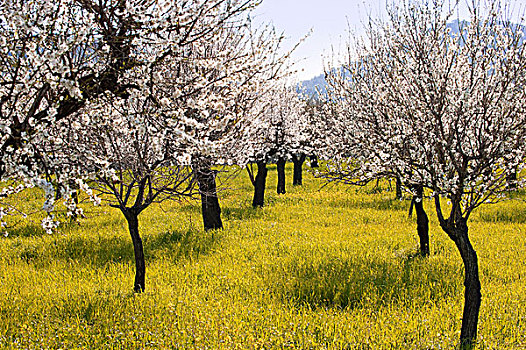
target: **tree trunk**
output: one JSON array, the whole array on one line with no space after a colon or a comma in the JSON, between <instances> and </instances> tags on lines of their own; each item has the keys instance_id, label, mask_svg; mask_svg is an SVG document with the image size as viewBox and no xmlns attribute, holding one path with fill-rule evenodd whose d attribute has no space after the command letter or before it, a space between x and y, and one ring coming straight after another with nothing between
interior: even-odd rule
<instances>
[{"instance_id":1,"label":"tree trunk","mask_svg":"<svg viewBox=\"0 0 526 350\"><path fill-rule=\"evenodd\" d=\"M464 306L460 339L460 349L465 350L472 349L477 335L477 327L481 301L481 286L479 278L478 263L477 255L469 240L468 233L468 228L465 219L461 219L455 225L454 229L446 231L457 247L462 258L465 270L464 283L465 288L464 299Z\"/></svg>"},{"instance_id":2,"label":"tree trunk","mask_svg":"<svg viewBox=\"0 0 526 350\"><path fill-rule=\"evenodd\" d=\"M411 201L409 210L408 214L408 218L412 218L414 205L415 201L415 197L414 195Z\"/></svg>"},{"instance_id":3,"label":"tree trunk","mask_svg":"<svg viewBox=\"0 0 526 350\"><path fill-rule=\"evenodd\" d=\"M195 175L197 180L201 197L202 211L203 222L205 230L219 229L223 228L221 217L221 210L218 199L216 184L216 171L211 169L211 162L206 159L200 159L197 165L194 166Z\"/></svg>"},{"instance_id":4,"label":"tree trunk","mask_svg":"<svg viewBox=\"0 0 526 350\"><path fill-rule=\"evenodd\" d=\"M70 180L68 184L73 190L71 194L72 199L75 204L76 209L78 208L79 200L78 193L79 187L75 182L75 181ZM76 221L78 217L76 211L74 211L71 219L72 221ZM81 215L82 218L86 217L83 215Z\"/></svg>"},{"instance_id":5,"label":"tree trunk","mask_svg":"<svg viewBox=\"0 0 526 350\"><path fill-rule=\"evenodd\" d=\"M420 252L422 256L426 257L430 255L429 240L429 222L428 217L424 209L423 204L423 186L416 186L416 194L413 199L414 206L417 216L417 231L420 241Z\"/></svg>"},{"instance_id":6,"label":"tree trunk","mask_svg":"<svg viewBox=\"0 0 526 350\"><path fill-rule=\"evenodd\" d=\"M139 294L145 290L145 260L144 256L142 240L139 234L138 223L138 216L133 209L131 210L123 210L121 209L128 223L129 230L132 240L134 249L135 261L135 265L136 271L134 283L134 291Z\"/></svg>"},{"instance_id":7,"label":"tree trunk","mask_svg":"<svg viewBox=\"0 0 526 350\"><path fill-rule=\"evenodd\" d=\"M264 195L266 184L266 179L268 171L266 165L265 161L258 161L257 163L258 171L254 183L254 196L252 204L253 208L259 207L263 207L264 203Z\"/></svg>"},{"instance_id":8,"label":"tree trunk","mask_svg":"<svg viewBox=\"0 0 526 350\"><path fill-rule=\"evenodd\" d=\"M318 157L314 154L309 157L310 161L310 164L311 168L318 168L319 166L318 161Z\"/></svg>"},{"instance_id":9,"label":"tree trunk","mask_svg":"<svg viewBox=\"0 0 526 350\"><path fill-rule=\"evenodd\" d=\"M517 182L516 184L517 178L517 170L515 169L514 171L509 174L506 175L506 178L509 190L512 191L517 189Z\"/></svg>"},{"instance_id":10,"label":"tree trunk","mask_svg":"<svg viewBox=\"0 0 526 350\"><path fill-rule=\"evenodd\" d=\"M400 178L398 176L396 179L396 199L400 200L401 198L402 200L402 183Z\"/></svg>"},{"instance_id":11,"label":"tree trunk","mask_svg":"<svg viewBox=\"0 0 526 350\"><path fill-rule=\"evenodd\" d=\"M292 158L294 166L293 177L293 185L296 186L302 185L302 166L306 158L305 154L300 154L299 156L293 155Z\"/></svg>"},{"instance_id":12,"label":"tree trunk","mask_svg":"<svg viewBox=\"0 0 526 350\"><path fill-rule=\"evenodd\" d=\"M285 159L282 157L280 157L277 162L277 176L278 174L277 193L279 194L284 194L286 193L285 184Z\"/></svg>"},{"instance_id":13,"label":"tree trunk","mask_svg":"<svg viewBox=\"0 0 526 350\"><path fill-rule=\"evenodd\" d=\"M71 216L71 221L73 222L77 221L78 217L76 210L77 210L79 202L78 197L78 191L76 190L74 190L71 194L72 199L75 204L75 212L74 210Z\"/></svg>"}]
</instances>

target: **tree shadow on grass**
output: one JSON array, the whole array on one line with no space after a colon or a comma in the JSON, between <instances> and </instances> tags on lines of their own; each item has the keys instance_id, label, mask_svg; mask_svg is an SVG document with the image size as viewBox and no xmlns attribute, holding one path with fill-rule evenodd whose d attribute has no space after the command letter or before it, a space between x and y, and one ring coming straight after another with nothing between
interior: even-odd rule
<instances>
[{"instance_id":1,"label":"tree shadow on grass","mask_svg":"<svg viewBox=\"0 0 526 350\"><path fill-rule=\"evenodd\" d=\"M75 295L70 295L66 297L60 297L52 307L51 311L58 319L66 321L72 319L84 321L88 325L93 325L100 321L101 315L106 316L117 310L121 312L126 309L127 305L134 296L132 293L124 293L113 290L109 291L96 290L91 293L83 293ZM108 309L113 306L114 310Z\"/></svg>"},{"instance_id":2,"label":"tree shadow on grass","mask_svg":"<svg viewBox=\"0 0 526 350\"><path fill-rule=\"evenodd\" d=\"M370 199L366 198L358 200L333 199L326 202L326 206L334 208L346 208L365 209L388 210L407 211L409 210L410 202L409 200L398 200L394 198L373 198Z\"/></svg>"},{"instance_id":3,"label":"tree shadow on grass","mask_svg":"<svg viewBox=\"0 0 526 350\"><path fill-rule=\"evenodd\" d=\"M402 304L434 302L460 294L462 289L462 281L455 266L450 264L446 265L415 255L390 260L384 260L373 258L354 258L350 260L343 260L327 257L327 259L314 262L295 262L285 266L283 270L274 275L271 282L283 298L298 305L308 305L311 309L331 307L353 309L367 307L380 307L390 304Z\"/></svg>"},{"instance_id":4,"label":"tree shadow on grass","mask_svg":"<svg viewBox=\"0 0 526 350\"><path fill-rule=\"evenodd\" d=\"M76 221L60 213L57 218L60 223L59 228L51 234L55 235L63 233L65 234L69 234L70 229L75 229L78 227L85 231L98 231L102 226L106 230L111 227L120 229L125 221L124 217L107 215L106 213L102 213L95 211L85 211L86 218L80 218ZM12 227L5 230L8 238L23 237L39 237L47 235L41 225L40 221L36 219L29 221L22 221L16 224ZM98 219L103 216L102 220Z\"/></svg>"},{"instance_id":5,"label":"tree shadow on grass","mask_svg":"<svg viewBox=\"0 0 526 350\"><path fill-rule=\"evenodd\" d=\"M260 218L264 216L264 211L260 208L256 208L244 206L242 207L222 207L222 214L223 218L229 221L236 220L245 220L255 218Z\"/></svg>"},{"instance_id":6,"label":"tree shadow on grass","mask_svg":"<svg viewBox=\"0 0 526 350\"><path fill-rule=\"evenodd\" d=\"M45 235L45 232L41 225L34 223L26 223L18 225L11 228L6 229L7 237L13 238L18 237L40 237Z\"/></svg>"},{"instance_id":7,"label":"tree shadow on grass","mask_svg":"<svg viewBox=\"0 0 526 350\"><path fill-rule=\"evenodd\" d=\"M484 208L484 210L480 212L479 216L479 220L483 222L500 223L526 223L526 210L512 210L505 208Z\"/></svg>"},{"instance_id":8,"label":"tree shadow on grass","mask_svg":"<svg viewBox=\"0 0 526 350\"><path fill-rule=\"evenodd\" d=\"M134 263L134 253L131 239L127 236L106 236L100 235L89 237L72 235L58 237L52 242L45 246L32 243L23 243L18 247L20 257L27 262L43 263L58 259L78 262L99 267L103 267L109 263ZM153 235L144 235L143 242L145 256L147 263L160 258L177 261L183 258L197 258L201 255L206 254L214 247L221 238L221 233L215 232L205 232L191 227L185 230L172 230Z\"/></svg>"}]
</instances>

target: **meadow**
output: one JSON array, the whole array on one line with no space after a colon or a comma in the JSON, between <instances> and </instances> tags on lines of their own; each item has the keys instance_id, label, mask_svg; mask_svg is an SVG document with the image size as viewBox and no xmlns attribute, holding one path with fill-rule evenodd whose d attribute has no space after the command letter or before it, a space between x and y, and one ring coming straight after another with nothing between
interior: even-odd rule
<instances>
[{"instance_id":1,"label":"meadow","mask_svg":"<svg viewBox=\"0 0 526 350\"><path fill-rule=\"evenodd\" d=\"M431 257L422 259L418 254L415 218L408 218L409 200L397 201L387 183L361 188L334 184L322 188L323 182L304 172L304 187L291 187L291 168L287 167L287 195L275 195L276 169L270 166L265 208L251 208L252 188L246 172L241 172L220 194L225 230L213 232L203 232L198 202L167 203L151 207L139 216L147 263L146 290L140 294L133 293L133 251L125 220L117 209L84 205L87 218L64 226L56 233L47 236L35 223L27 222L7 231L8 235L0 237L0 349L453 349L459 339L463 297L462 261L454 245L438 226L431 201L424 203L430 217ZM524 194L518 194L516 199L478 209L470 220L470 236L479 257L483 297L476 349L526 349L526 206ZM21 200L28 206L42 206L38 194L28 191Z\"/></svg>"}]
</instances>

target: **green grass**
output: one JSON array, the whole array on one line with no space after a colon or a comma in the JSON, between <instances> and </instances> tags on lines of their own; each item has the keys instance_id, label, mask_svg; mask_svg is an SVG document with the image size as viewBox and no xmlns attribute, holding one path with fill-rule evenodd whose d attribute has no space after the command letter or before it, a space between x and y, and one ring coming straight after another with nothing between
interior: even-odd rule
<instances>
[{"instance_id":1,"label":"green grass","mask_svg":"<svg viewBox=\"0 0 526 350\"><path fill-rule=\"evenodd\" d=\"M462 264L454 245L438 227L431 202L424 203L431 220L431 256L426 259L418 257L415 219L407 219L408 201L396 201L385 183L378 189L331 185L320 190L323 183L305 172L303 187L290 187L291 168L287 168L287 195L275 195L276 173L272 167L267 183L266 208L251 209L251 186L245 173L241 173L220 193L225 231L203 233L198 203L169 203L149 208L139 217L147 262L146 292L139 295L132 293L134 267L132 246L125 221L119 211L106 207L84 207L88 217L79 224L62 225L60 232L48 236L33 223L17 226L0 240L0 349L99 349L453 349L459 337L463 299ZM479 256L483 297L477 349L526 349L526 205L520 198L481 208L470 221L470 236ZM27 207L42 205L35 194L24 194Z\"/></svg>"}]
</instances>

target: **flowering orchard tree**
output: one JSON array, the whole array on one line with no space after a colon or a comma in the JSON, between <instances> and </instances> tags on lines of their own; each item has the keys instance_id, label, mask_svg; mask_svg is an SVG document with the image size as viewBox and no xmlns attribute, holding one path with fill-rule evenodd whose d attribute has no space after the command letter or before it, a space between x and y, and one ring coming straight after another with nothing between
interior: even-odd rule
<instances>
[{"instance_id":1,"label":"flowering orchard tree","mask_svg":"<svg viewBox=\"0 0 526 350\"><path fill-rule=\"evenodd\" d=\"M136 271L134 285L134 292L142 292L145 288L145 262L142 241L139 231L138 215L150 205L167 200L180 199L194 195L194 185L189 164L184 162L190 158L184 152L183 141L192 142L191 138L174 139L174 135L184 135L184 125L164 115L164 111L153 96L144 95L141 91L131 90L130 95L125 98L116 98L112 95L102 96L96 101L89 102L85 113L78 113L56 123L50 131L51 136L42 142L42 146L50 156L49 162L75 171L84 181L78 180L79 187L89 194L107 202L113 207L118 208L126 218L134 249Z\"/></svg>"},{"instance_id":2,"label":"flowering orchard tree","mask_svg":"<svg viewBox=\"0 0 526 350\"><path fill-rule=\"evenodd\" d=\"M268 100L272 97L271 93L272 89L266 90L260 86L260 91L254 96L251 102L246 104L244 110L245 117L242 122L235 125L228 138L225 138L221 148L221 152L228 163L231 163L246 168L251 182L254 187L254 194L252 205L254 208L263 206L267 174L268 173L267 166L269 156L263 135L268 131L271 126L265 117L267 112ZM257 163L257 174L254 175L253 163Z\"/></svg>"},{"instance_id":3,"label":"flowering orchard tree","mask_svg":"<svg viewBox=\"0 0 526 350\"><path fill-rule=\"evenodd\" d=\"M147 66L171 56L185 57L180 52L213 38L219 27L255 6L257 2L252 0L193 0L189 1L127 0L62 0L58 1L38 0L33 1L17 0L8 0L0 2L0 120L0 178L21 181L26 184L3 191L4 196L30 186L37 185L46 189L46 197L51 197L50 191L60 186L67 187L67 174L51 176L60 168L51 169L46 163L44 155L38 152L37 143L50 125L67 118L85 107L87 102L109 92L118 97L125 97L130 94L129 89L141 85L136 81L124 81L123 74L133 68ZM44 209L53 210L52 202L48 201ZM58 179L65 180L64 186L58 183Z\"/></svg>"},{"instance_id":4,"label":"flowering orchard tree","mask_svg":"<svg viewBox=\"0 0 526 350\"><path fill-rule=\"evenodd\" d=\"M112 205L120 209L127 219L135 250L136 268L135 291L144 291L144 259L141 239L138 232L138 215L151 203L169 199L194 196L194 184L199 187L205 229L217 229L222 227L219 204L216 191L215 172L212 167L219 159L222 142L244 118L244 107L257 92L261 83L276 78L286 57L275 57L274 53L282 40L269 26L253 31L248 19L233 17L228 20L217 14L204 24L216 28L200 39L183 46L172 32L155 32L155 36L160 38L155 45L144 45L135 55L146 64L135 66L122 74L121 79L129 88L126 97L108 93L95 99L80 112L76 123L77 129L65 145L60 140L44 152L55 167L64 167L68 159L81 160L69 167L91 179L90 190L113 197ZM57 137L67 129L67 124L62 123L56 133ZM64 123L71 123L72 116ZM95 140L90 145L88 138Z\"/></svg>"},{"instance_id":5,"label":"flowering orchard tree","mask_svg":"<svg viewBox=\"0 0 526 350\"><path fill-rule=\"evenodd\" d=\"M284 166L287 158L296 156L301 159L300 170L306 153L310 152L306 131L308 128L305 110L305 103L294 87L287 87L285 79L268 85L267 89L260 91L257 98L247 111L249 116L243 124L239 124L233 138L226 143L224 148L228 158L238 165L246 166L249 176L254 187L253 207L261 207L264 203L264 193L266 185L267 163L277 158L278 172L278 194L285 193L285 177ZM253 163L257 163L257 172L254 176Z\"/></svg>"},{"instance_id":6,"label":"flowering orchard tree","mask_svg":"<svg viewBox=\"0 0 526 350\"><path fill-rule=\"evenodd\" d=\"M439 0L431 3L408 1L398 6L391 5L386 23L377 22L369 25L367 43L358 44L355 58L345 66L351 76L332 76L331 91L335 114L335 133L349 158L333 169L331 176L353 182L365 181L386 174L396 174L408 188L415 188L416 194L421 194L423 187L429 189L434 200L440 225L457 247L465 268L464 284L465 290L460 344L463 349L471 348L476 338L481 295L477 255L469 239L468 220L472 212L481 205L502 199L511 184L508 176L524 166L524 145L526 133L526 111L523 104L525 98L526 56L521 26L513 24L501 14L508 12L496 1L483 8L473 1L470 21L461 23L458 32L451 30L451 14ZM447 198L447 205L440 197Z\"/></svg>"},{"instance_id":7,"label":"flowering orchard tree","mask_svg":"<svg viewBox=\"0 0 526 350\"><path fill-rule=\"evenodd\" d=\"M275 141L270 118L270 106L277 90L273 81L267 81L252 98L251 102L246 104L244 113L246 117L244 118L242 123L238 123L223 144L222 153L229 162L246 168L251 182L254 187L254 194L252 205L255 208L264 206L264 196L266 185L266 180L268 171L267 164L274 153L274 149ZM257 166L257 173L255 174L253 167L254 162Z\"/></svg>"},{"instance_id":8,"label":"flowering orchard tree","mask_svg":"<svg viewBox=\"0 0 526 350\"><path fill-rule=\"evenodd\" d=\"M33 2L8 0L0 3L0 128L1 132L0 149L0 180L17 179L15 187L7 187L2 193L4 197L35 185L45 189L46 201L43 209L50 212L53 208L54 189L49 176L43 180L40 175L47 169L42 169L42 156L35 149L31 141L33 134L41 132L54 120L75 107L73 101L82 95L75 78L84 76L83 67L98 65L93 60L92 47L96 46L94 34L91 30L92 16L79 16L78 8L67 1L54 3L46 1L37 1ZM54 225L49 217L43 224L44 228L49 231ZM72 22L77 19L78 30L72 30Z\"/></svg>"},{"instance_id":9,"label":"flowering orchard tree","mask_svg":"<svg viewBox=\"0 0 526 350\"><path fill-rule=\"evenodd\" d=\"M306 95L303 91L298 91L298 97L299 101L295 101L296 116L292 115L290 121L292 124L288 132L291 141L289 146L291 159L293 163L293 185L297 186L303 184L303 164L305 161L308 154L312 168L317 166L317 156L316 154L320 141L321 134L318 125L323 115L319 113L320 102Z\"/></svg>"},{"instance_id":10,"label":"flowering orchard tree","mask_svg":"<svg viewBox=\"0 0 526 350\"><path fill-rule=\"evenodd\" d=\"M311 168L319 168L318 157L319 159L320 149L326 146L325 138L327 134L325 113L324 112L325 103L324 94L317 92L309 97L307 94L303 94L306 104L305 106L308 129L310 135L308 136L309 144L311 151L309 155L309 164Z\"/></svg>"},{"instance_id":11,"label":"flowering orchard tree","mask_svg":"<svg viewBox=\"0 0 526 350\"><path fill-rule=\"evenodd\" d=\"M258 37L245 25L247 21L239 16L255 6L255 1L129 1L85 1L57 2L57 8L73 11L70 20L58 36L75 32L79 26L94 34L90 46L84 50L72 44L68 55L90 54L90 61L76 70L70 79L53 85L58 90L46 90L37 108L44 116L37 122L26 122L30 127L24 135L25 139L12 151L29 156L22 159L6 160L6 169L32 169L34 173L24 172L27 178L40 179L45 175L48 180L44 185L47 189L51 179L67 193L71 193L72 178L96 200L97 192L122 211L127 220L134 245L136 264L135 291L144 291L145 268L137 216L151 203L171 198L191 195L195 179L188 166L193 165L194 151L212 155L214 131L219 132L235 120L235 104L231 103L249 85L250 77L265 69L264 50L270 47L261 45L252 50L244 49L267 37L262 34ZM13 138L11 124L17 124L10 111L4 114L6 142ZM6 57L20 56L20 60L38 56L44 51L37 46L22 54L6 53ZM23 17L12 26L32 27ZM16 112L18 97L14 96L12 107ZM209 135L200 132L201 128L209 128ZM26 144L31 153L19 147ZM214 44L219 46L210 54ZM86 22L76 21L81 16ZM270 46L276 42L267 40Z\"/></svg>"},{"instance_id":12,"label":"flowering orchard tree","mask_svg":"<svg viewBox=\"0 0 526 350\"><path fill-rule=\"evenodd\" d=\"M277 192L283 194L286 192L285 185L285 162L289 157L294 163L294 185L301 185L301 169L305 159L305 155L311 153L308 136L309 125L305 108L306 103L299 95L297 91L294 87L284 87L276 92L277 98L270 103L270 121L272 135L268 135L273 142L272 155L277 158L278 183L277 188Z\"/></svg>"},{"instance_id":13,"label":"flowering orchard tree","mask_svg":"<svg viewBox=\"0 0 526 350\"><path fill-rule=\"evenodd\" d=\"M323 177L330 181L340 181L349 185L365 186L371 182L386 178L396 178L396 199L402 199L402 179L397 168L384 163L382 168L369 169L369 161L379 150L375 143L364 142L371 140L366 132L361 131L359 125L360 121L352 104L354 103L355 86L362 82L373 82L368 78L376 73L363 68L364 58L373 59L364 47L357 46L358 53L348 51L347 62L337 69L331 69L327 71L328 92L320 112L324 117L317 124L318 133L325 136L318 139L322 141L318 148L321 155L328 160L327 168L316 173L318 177ZM409 212L412 217L413 205L416 210L417 232L419 237L420 253L424 257L430 255L429 238L429 220L423 206L424 190L422 184L406 183L405 189L413 195Z\"/></svg>"},{"instance_id":14,"label":"flowering orchard tree","mask_svg":"<svg viewBox=\"0 0 526 350\"><path fill-rule=\"evenodd\" d=\"M192 167L201 195L203 222L206 230L222 228L221 212L217 194L216 177L217 171L211 168L215 165L233 161L226 155L230 152L225 145L237 148L236 139L241 126L247 126L246 120L250 117L250 108L264 95L263 91L276 80L289 73L286 69L288 54L280 56L277 52L282 40L282 36L277 35L272 27L266 26L253 30L250 25L250 19L229 24L219 31L216 39L203 44L200 48L193 48L189 60L181 64L179 70L172 69L179 77L175 79L187 79L187 83L181 85L179 97L173 101L174 105L186 111L187 125L185 131L199 142L186 150L191 156Z\"/></svg>"}]
</instances>

